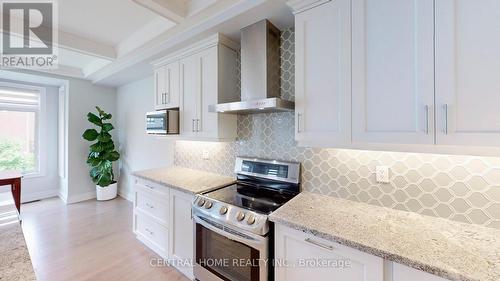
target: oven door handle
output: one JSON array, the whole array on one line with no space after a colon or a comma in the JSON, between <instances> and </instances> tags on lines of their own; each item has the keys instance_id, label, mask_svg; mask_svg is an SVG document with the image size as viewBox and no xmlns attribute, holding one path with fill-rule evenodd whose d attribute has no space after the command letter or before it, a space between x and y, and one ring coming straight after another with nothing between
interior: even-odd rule
<instances>
[{"instance_id":1,"label":"oven door handle","mask_svg":"<svg viewBox=\"0 0 500 281\"><path fill-rule=\"evenodd\" d=\"M223 230L205 221L199 217L195 215L194 217L195 223L199 224L210 230L227 238L231 240L245 244L260 251L266 251L266 239L263 237L257 236L259 237L254 237L247 235L252 238L246 238Z\"/></svg>"}]
</instances>

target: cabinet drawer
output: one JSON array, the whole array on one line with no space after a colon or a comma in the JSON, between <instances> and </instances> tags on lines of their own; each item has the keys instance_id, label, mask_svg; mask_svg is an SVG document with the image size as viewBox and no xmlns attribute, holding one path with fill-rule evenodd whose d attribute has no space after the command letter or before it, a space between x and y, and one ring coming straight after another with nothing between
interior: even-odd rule
<instances>
[{"instance_id":1,"label":"cabinet drawer","mask_svg":"<svg viewBox=\"0 0 500 281\"><path fill-rule=\"evenodd\" d=\"M287 266L278 263L275 267L276 281L324 280L361 281L384 281L384 271L383 259L339 244L322 238L280 225L276 225L275 248L276 261L286 261Z\"/></svg>"},{"instance_id":2,"label":"cabinet drawer","mask_svg":"<svg viewBox=\"0 0 500 281\"><path fill-rule=\"evenodd\" d=\"M141 189L137 189L135 193L135 207L141 211L146 213L158 220L162 224L167 227L168 223L168 209L169 211L168 204L169 204L168 200L161 199L157 197L154 197L153 193L145 191Z\"/></svg>"},{"instance_id":3,"label":"cabinet drawer","mask_svg":"<svg viewBox=\"0 0 500 281\"><path fill-rule=\"evenodd\" d=\"M168 200L169 190L170 189L166 186L150 181L138 178L136 178L135 184L135 188L141 190L152 192L152 194L155 194L155 197L160 196L165 197L162 199Z\"/></svg>"},{"instance_id":4,"label":"cabinet drawer","mask_svg":"<svg viewBox=\"0 0 500 281\"><path fill-rule=\"evenodd\" d=\"M161 256L165 256L168 252L168 229L157 222L153 219L139 212L135 212L135 231L138 236L145 244L151 248Z\"/></svg>"}]
</instances>

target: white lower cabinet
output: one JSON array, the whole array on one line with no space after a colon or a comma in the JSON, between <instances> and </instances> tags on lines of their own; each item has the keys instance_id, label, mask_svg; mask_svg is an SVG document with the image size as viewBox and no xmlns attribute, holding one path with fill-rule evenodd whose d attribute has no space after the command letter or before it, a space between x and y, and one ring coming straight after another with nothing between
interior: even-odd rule
<instances>
[{"instance_id":1,"label":"white lower cabinet","mask_svg":"<svg viewBox=\"0 0 500 281\"><path fill-rule=\"evenodd\" d=\"M276 225L275 240L275 276L277 281L301 281L306 280L323 281L447 281L449 280L393 262L387 261L379 257L348 247L281 225Z\"/></svg>"},{"instance_id":2,"label":"white lower cabinet","mask_svg":"<svg viewBox=\"0 0 500 281\"><path fill-rule=\"evenodd\" d=\"M193 256L193 223L191 215L191 204L194 196L156 183L141 179L135 179L134 200L133 230L139 240L156 253L162 258L167 260L181 272L189 278L193 280L193 270L191 263Z\"/></svg>"},{"instance_id":3,"label":"white lower cabinet","mask_svg":"<svg viewBox=\"0 0 500 281\"><path fill-rule=\"evenodd\" d=\"M383 281L384 276L383 269L383 259L339 244L335 243L292 229L279 225L276 226L275 249L275 272L277 281L295 281L312 280L319 281L323 280L336 281Z\"/></svg>"},{"instance_id":4,"label":"white lower cabinet","mask_svg":"<svg viewBox=\"0 0 500 281\"><path fill-rule=\"evenodd\" d=\"M386 277L384 281L449 281L448 279L444 279L440 277L421 271L393 262L386 262Z\"/></svg>"},{"instance_id":5,"label":"white lower cabinet","mask_svg":"<svg viewBox=\"0 0 500 281\"><path fill-rule=\"evenodd\" d=\"M134 215L135 222L134 226L134 230L136 234L138 239L154 251L163 258L167 258L168 250L168 229L153 218L147 215L137 211Z\"/></svg>"},{"instance_id":6,"label":"white lower cabinet","mask_svg":"<svg viewBox=\"0 0 500 281\"><path fill-rule=\"evenodd\" d=\"M169 230L170 228L169 243L169 258L174 262L176 267L185 275L191 279L194 279L193 269L190 263L193 259L193 246L194 242L193 225L191 206L193 199L193 195L184 193L176 190L171 190L170 195Z\"/></svg>"}]
</instances>

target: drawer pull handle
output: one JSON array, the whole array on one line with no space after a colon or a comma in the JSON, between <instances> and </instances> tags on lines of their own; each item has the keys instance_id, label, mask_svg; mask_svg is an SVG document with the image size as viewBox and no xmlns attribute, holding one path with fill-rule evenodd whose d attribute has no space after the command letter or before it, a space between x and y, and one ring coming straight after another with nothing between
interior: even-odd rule
<instances>
[{"instance_id":1,"label":"drawer pull handle","mask_svg":"<svg viewBox=\"0 0 500 281\"><path fill-rule=\"evenodd\" d=\"M151 235L153 235L155 233L147 228L144 230L149 233Z\"/></svg>"},{"instance_id":2,"label":"drawer pull handle","mask_svg":"<svg viewBox=\"0 0 500 281\"><path fill-rule=\"evenodd\" d=\"M146 203L146 206L150 208L151 209L155 208L154 207L154 206L148 203Z\"/></svg>"},{"instance_id":3,"label":"drawer pull handle","mask_svg":"<svg viewBox=\"0 0 500 281\"><path fill-rule=\"evenodd\" d=\"M154 190L153 189L155 188L152 186L147 184L143 184L150 189Z\"/></svg>"},{"instance_id":4,"label":"drawer pull handle","mask_svg":"<svg viewBox=\"0 0 500 281\"><path fill-rule=\"evenodd\" d=\"M332 251L334 250L334 247L330 245L328 245L315 241L310 238L306 238L305 241L306 242L307 242L316 246Z\"/></svg>"}]
</instances>

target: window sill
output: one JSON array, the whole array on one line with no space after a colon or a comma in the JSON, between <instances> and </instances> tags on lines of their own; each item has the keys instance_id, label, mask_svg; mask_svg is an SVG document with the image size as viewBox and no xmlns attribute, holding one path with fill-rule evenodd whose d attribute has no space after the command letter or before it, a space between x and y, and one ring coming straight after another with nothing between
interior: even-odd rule
<instances>
[{"instance_id":1,"label":"window sill","mask_svg":"<svg viewBox=\"0 0 500 281\"><path fill-rule=\"evenodd\" d=\"M45 175L39 172L34 172L30 173L22 174L22 178L24 179L39 178L44 176Z\"/></svg>"}]
</instances>

